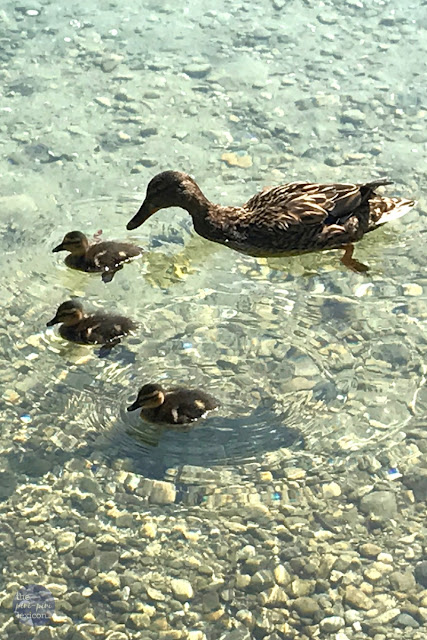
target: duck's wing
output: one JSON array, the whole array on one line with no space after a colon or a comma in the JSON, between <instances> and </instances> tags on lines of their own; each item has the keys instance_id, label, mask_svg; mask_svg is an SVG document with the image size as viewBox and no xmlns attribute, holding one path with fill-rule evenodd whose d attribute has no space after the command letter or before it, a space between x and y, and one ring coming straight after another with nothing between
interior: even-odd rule
<instances>
[{"instance_id":1,"label":"duck's wing","mask_svg":"<svg viewBox=\"0 0 427 640\"><path fill-rule=\"evenodd\" d=\"M198 419L204 416L207 411L214 409L217 405L211 397L206 394L193 390L182 389L178 388L167 394L165 404L169 404L175 423L184 423Z\"/></svg>"},{"instance_id":2,"label":"duck's wing","mask_svg":"<svg viewBox=\"0 0 427 640\"><path fill-rule=\"evenodd\" d=\"M137 326L133 321L126 317L122 316L109 315L100 313L86 318L82 321L81 333L84 339L88 342L103 344L117 344L123 336L135 330Z\"/></svg>"},{"instance_id":3,"label":"duck's wing","mask_svg":"<svg viewBox=\"0 0 427 640\"><path fill-rule=\"evenodd\" d=\"M264 190L257 194L246 203L243 208L248 214L247 223L286 229L294 225L319 225L330 224L341 225L374 191L375 187L388 183L385 179L366 184L340 183L327 184L296 182Z\"/></svg>"},{"instance_id":4,"label":"duck's wing","mask_svg":"<svg viewBox=\"0 0 427 640\"><path fill-rule=\"evenodd\" d=\"M117 270L122 263L138 256L142 253L142 248L126 243L122 243L111 241L107 242L95 243L89 247L86 256L87 260L90 261L97 270L112 271Z\"/></svg>"}]
</instances>

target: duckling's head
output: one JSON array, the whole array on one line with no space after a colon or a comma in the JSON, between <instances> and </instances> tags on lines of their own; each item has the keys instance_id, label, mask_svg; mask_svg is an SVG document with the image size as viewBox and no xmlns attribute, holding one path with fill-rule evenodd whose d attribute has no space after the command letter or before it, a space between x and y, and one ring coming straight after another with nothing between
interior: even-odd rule
<instances>
[{"instance_id":1,"label":"duckling's head","mask_svg":"<svg viewBox=\"0 0 427 640\"><path fill-rule=\"evenodd\" d=\"M74 300L70 300L61 304L58 308L56 314L54 318L48 322L46 326L51 326L60 323L62 323L67 326L71 326L79 323L83 317L83 309L82 305L78 302Z\"/></svg>"},{"instance_id":2,"label":"duckling's head","mask_svg":"<svg viewBox=\"0 0 427 640\"><path fill-rule=\"evenodd\" d=\"M85 254L89 245L88 239L82 232L78 231L73 231L66 234L63 239L61 243L52 250L52 252L69 251L73 255L79 256Z\"/></svg>"},{"instance_id":3,"label":"duckling's head","mask_svg":"<svg viewBox=\"0 0 427 640\"><path fill-rule=\"evenodd\" d=\"M128 407L126 411L131 411L135 410L139 408L145 409L158 407L163 404L165 398L163 389L160 385L154 384L145 384L140 390L136 399L133 404Z\"/></svg>"},{"instance_id":4,"label":"duckling's head","mask_svg":"<svg viewBox=\"0 0 427 640\"><path fill-rule=\"evenodd\" d=\"M195 204L201 202L205 203L207 201L197 184L188 174L170 170L158 174L150 181L147 188L145 200L136 214L127 225L128 230L135 229L143 223L158 210L175 206L187 209L190 213Z\"/></svg>"}]
</instances>

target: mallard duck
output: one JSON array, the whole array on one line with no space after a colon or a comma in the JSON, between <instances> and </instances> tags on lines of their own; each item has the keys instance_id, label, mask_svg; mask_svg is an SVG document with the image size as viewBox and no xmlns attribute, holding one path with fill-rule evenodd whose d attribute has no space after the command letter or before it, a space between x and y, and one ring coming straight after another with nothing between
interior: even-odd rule
<instances>
[{"instance_id":1,"label":"mallard duck","mask_svg":"<svg viewBox=\"0 0 427 640\"><path fill-rule=\"evenodd\" d=\"M165 171L155 176L148 184L145 200L136 214L127 225L127 229L134 229L143 223L159 209L177 206L186 209L192 217L195 231L206 239L223 244L243 253L260 257L282 256L343 247L346 251L342 259L343 263L357 271L366 270L366 267L352 258L353 248L352 243L358 241L367 233L390 221L405 215L416 203L412 200L378 195L375 191L380 186L391 184L388 180L382 179L363 184L321 184L305 182L296 182L274 187L267 187L240 207L224 206L211 203L204 195L194 180L187 174L175 171Z\"/></svg>"},{"instance_id":2,"label":"mallard duck","mask_svg":"<svg viewBox=\"0 0 427 640\"><path fill-rule=\"evenodd\" d=\"M210 411L218 407L219 403L215 398L203 391L195 389L177 388L166 391L159 384L146 384L141 388L135 401L126 410L133 411L139 408L142 408L140 415L149 422L175 424L187 424L204 417Z\"/></svg>"},{"instance_id":3,"label":"mallard duck","mask_svg":"<svg viewBox=\"0 0 427 640\"><path fill-rule=\"evenodd\" d=\"M75 343L89 345L104 345L103 354L120 342L122 337L134 331L137 326L133 321L128 318L123 316L98 312L92 315L85 315L81 303L75 300L68 300L59 306L55 315L47 324L48 327L60 323L59 333L62 338Z\"/></svg>"},{"instance_id":4,"label":"mallard duck","mask_svg":"<svg viewBox=\"0 0 427 640\"><path fill-rule=\"evenodd\" d=\"M116 272L123 268L123 264L132 260L138 257L142 254L142 249L134 244L111 241L107 241L97 242L90 244L87 237L81 231L71 231L65 235L61 243L52 250L52 252L69 251L70 255L66 256L65 263L68 267L86 272L102 272L102 280L109 283L113 278Z\"/></svg>"}]
</instances>

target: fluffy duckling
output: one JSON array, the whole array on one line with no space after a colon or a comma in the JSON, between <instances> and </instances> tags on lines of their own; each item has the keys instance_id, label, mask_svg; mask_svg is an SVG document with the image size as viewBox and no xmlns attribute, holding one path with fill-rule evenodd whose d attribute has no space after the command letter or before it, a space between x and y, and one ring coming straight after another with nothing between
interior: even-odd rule
<instances>
[{"instance_id":1,"label":"fluffy duckling","mask_svg":"<svg viewBox=\"0 0 427 640\"><path fill-rule=\"evenodd\" d=\"M101 272L103 282L110 282L113 278L116 272L123 268L123 264L141 256L143 250L138 246L127 243L112 241L97 242L90 244L87 237L81 231L71 231L65 235L61 243L52 250L52 252L69 251L70 255L66 256L65 263L68 267L86 272Z\"/></svg>"},{"instance_id":2,"label":"fluffy duckling","mask_svg":"<svg viewBox=\"0 0 427 640\"><path fill-rule=\"evenodd\" d=\"M366 271L366 267L352 258L354 242L358 241L367 233L390 221L405 215L415 205L414 201L396 197L379 196L376 192L376 188L391 183L383 179L367 183L323 184L304 182L295 182L273 187L267 187L241 206L223 206L210 202L193 179L187 174L175 171L165 171L155 176L148 185L145 199L138 211L127 225L127 229L136 229L158 210L171 207L180 207L188 211L192 218L195 231L206 239L223 244L243 253L261 257L283 256L343 247L347 250L341 262L356 271Z\"/></svg>"},{"instance_id":3,"label":"fluffy duckling","mask_svg":"<svg viewBox=\"0 0 427 640\"><path fill-rule=\"evenodd\" d=\"M103 345L102 355L108 352L111 348L119 343L122 337L132 332L136 329L137 325L127 317L99 312L92 315L88 315L84 314L82 305L77 300L69 300L62 303L58 308L55 316L47 323L47 327L60 323L59 333L62 338L75 343L89 345Z\"/></svg>"},{"instance_id":4,"label":"fluffy duckling","mask_svg":"<svg viewBox=\"0 0 427 640\"><path fill-rule=\"evenodd\" d=\"M174 425L181 424L186 424L205 417L208 412L218 407L219 403L215 398L203 391L195 389L177 388L166 391L158 384L146 384L141 388L135 401L126 410L133 411L139 408L142 408L140 416L150 422L157 423L165 423Z\"/></svg>"}]
</instances>

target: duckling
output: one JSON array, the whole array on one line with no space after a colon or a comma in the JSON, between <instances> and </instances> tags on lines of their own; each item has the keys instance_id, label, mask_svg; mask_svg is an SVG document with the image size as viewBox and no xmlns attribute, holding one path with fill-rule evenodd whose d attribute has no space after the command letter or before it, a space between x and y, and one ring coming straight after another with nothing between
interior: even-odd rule
<instances>
[{"instance_id":1,"label":"duckling","mask_svg":"<svg viewBox=\"0 0 427 640\"><path fill-rule=\"evenodd\" d=\"M70 255L66 256L65 263L68 267L85 272L102 272L102 280L106 283L112 280L116 272L123 268L123 264L141 256L143 250L134 244L111 241L96 242L91 245L86 237L81 231L71 231L65 235L61 243L52 250L52 252L69 251Z\"/></svg>"},{"instance_id":2,"label":"duckling","mask_svg":"<svg viewBox=\"0 0 427 640\"><path fill-rule=\"evenodd\" d=\"M59 333L62 338L75 343L89 345L103 345L100 355L105 355L109 350L120 342L122 337L134 331L138 327L135 323L127 317L99 312L92 315L85 315L81 303L75 300L69 300L64 302L59 306L55 315L47 324L48 327L60 323Z\"/></svg>"},{"instance_id":3,"label":"duckling","mask_svg":"<svg viewBox=\"0 0 427 640\"><path fill-rule=\"evenodd\" d=\"M127 409L127 411L133 411L142 407L140 417L154 423L186 424L205 417L208 412L218 407L219 403L215 398L201 390L182 388L177 388L166 391L159 384L146 384L141 388L135 401Z\"/></svg>"},{"instance_id":4,"label":"duckling","mask_svg":"<svg viewBox=\"0 0 427 640\"><path fill-rule=\"evenodd\" d=\"M136 214L127 225L128 230L135 229L161 208L180 207L188 211L192 218L195 231L204 238L230 247L242 253L260 257L284 256L344 247L345 251L342 262L355 271L366 271L367 267L353 258L353 243L359 240L367 233L406 214L415 205L415 201L401 198L380 196L376 192L377 187L390 184L385 178L366 183L326 184L296 182L274 187L267 187L242 206L223 206L210 202L193 179L187 174L175 171L165 171L155 176L148 184L145 200Z\"/></svg>"}]
</instances>

